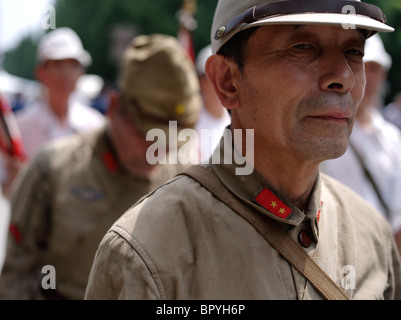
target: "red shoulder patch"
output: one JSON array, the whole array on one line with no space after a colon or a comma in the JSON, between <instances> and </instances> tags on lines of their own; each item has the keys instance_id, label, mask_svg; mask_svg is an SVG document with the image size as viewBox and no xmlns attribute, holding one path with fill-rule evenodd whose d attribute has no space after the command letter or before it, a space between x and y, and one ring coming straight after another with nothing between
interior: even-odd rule
<instances>
[{"instance_id":1,"label":"red shoulder patch","mask_svg":"<svg viewBox=\"0 0 401 320\"><path fill-rule=\"evenodd\" d=\"M118 169L118 165L117 161L111 151L107 151L102 154L102 159L107 169L111 172L116 172Z\"/></svg>"}]
</instances>

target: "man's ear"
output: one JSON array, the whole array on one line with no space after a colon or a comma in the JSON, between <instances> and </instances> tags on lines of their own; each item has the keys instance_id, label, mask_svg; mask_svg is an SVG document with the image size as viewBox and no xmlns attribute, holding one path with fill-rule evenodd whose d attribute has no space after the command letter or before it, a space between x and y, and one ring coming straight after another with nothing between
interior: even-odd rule
<instances>
[{"instance_id":1,"label":"man's ear","mask_svg":"<svg viewBox=\"0 0 401 320\"><path fill-rule=\"evenodd\" d=\"M228 61L224 56L220 55L212 55L206 62L205 70L209 80L211 83L222 105L228 109L234 109L239 107L239 100L237 87L238 83L239 70L237 65L233 62Z\"/></svg>"}]
</instances>

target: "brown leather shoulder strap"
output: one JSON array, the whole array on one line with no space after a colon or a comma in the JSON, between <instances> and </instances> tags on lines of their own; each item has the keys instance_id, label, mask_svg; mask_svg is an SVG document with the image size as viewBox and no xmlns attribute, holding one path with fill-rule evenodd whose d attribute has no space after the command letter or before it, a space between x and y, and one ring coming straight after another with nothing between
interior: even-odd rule
<instances>
[{"instance_id":1,"label":"brown leather shoulder strap","mask_svg":"<svg viewBox=\"0 0 401 320\"><path fill-rule=\"evenodd\" d=\"M328 300L348 300L347 296L325 272L321 269L289 234L277 223L273 219L268 219L241 200L233 195L220 181L214 173L209 168L199 165L194 165L181 174L186 175L196 180L220 200L245 219L290 263L292 264L297 271L301 273L324 298Z\"/></svg>"}]
</instances>

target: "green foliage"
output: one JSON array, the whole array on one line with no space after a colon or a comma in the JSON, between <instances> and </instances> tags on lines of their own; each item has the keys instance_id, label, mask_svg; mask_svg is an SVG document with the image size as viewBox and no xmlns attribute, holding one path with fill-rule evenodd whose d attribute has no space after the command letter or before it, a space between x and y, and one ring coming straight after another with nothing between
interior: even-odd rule
<instances>
[{"instance_id":1,"label":"green foliage","mask_svg":"<svg viewBox=\"0 0 401 320\"><path fill-rule=\"evenodd\" d=\"M398 92L401 92L401 54L400 56L401 48L401 1L390 0L367 0L366 2L379 6L385 14L389 25L395 28L395 32L391 33L380 33L387 52L392 56L393 62L392 67L389 73L388 78L389 86L386 98L386 103L389 103Z\"/></svg>"},{"instance_id":2,"label":"green foliage","mask_svg":"<svg viewBox=\"0 0 401 320\"><path fill-rule=\"evenodd\" d=\"M152 1L134 0L84 0L58 0L56 5L57 19L57 27L68 26L75 30L81 38L86 48L91 54L93 58L93 64L89 67L88 72L97 74L110 81L115 81L118 71L118 63L111 58L110 53L112 44L111 39L111 33L115 25L122 24L132 27L138 33L143 34L162 33L172 35L177 35L179 25L175 15L182 5L182 0L156 0ZM195 17L198 21L199 26L194 32L195 49L198 50L209 42L210 32L210 26L217 0L203 0L198 2L198 11Z\"/></svg>"},{"instance_id":3,"label":"green foliage","mask_svg":"<svg viewBox=\"0 0 401 320\"><path fill-rule=\"evenodd\" d=\"M24 78L34 80L33 67L35 64L36 54L36 50L37 46L36 41L31 37L26 37L20 42L18 46L11 50L5 53L3 66L5 70L12 74Z\"/></svg>"},{"instance_id":4,"label":"green foliage","mask_svg":"<svg viewBox=\"0 0 401 320\"><path fill-rule=\"evenodd\" d=\"M155 0L151 1L137 0L57 0L55 5L56 13L56 27L68 26L76 31L82 40L85 48L92 56L93 62L87 71L101 76L108 81L115 82L118 71L118 63L112 59L110 52L112 48L111 33L115 25L122 24L132 27L138 33L144 34L161 33L177 36L179 26L176 17L177 12L181 7L183 0ZM27 37L20 43L18 47L5 55L4 68L9 72L15 75L32 79L37 45L37 41ZM194 41L196 52L210 42L210 28L217 0L202 0L197 3L198 8L195 18L198 22L198 27L194 32Z\"/></svg>"},{"instance_id":5,"label":"green foliage","mask_svg":"<svg viewBox=\"0 0 401 320\"><path fill-rule=\"evenodd\" d=\"M118 63L111 58L112 40L111 32L116 24L124 24L133 28L138 33L146 34L161 33L177 35L179 25L175 15L182 5L183 0L155 0L151 1L139 0L56 0L56 21L57 27L68 26L75 30L81 38L86 49L92 54L93 64L89 67L88 72L98 74L106 80L115 82L118 71ZM396 32L387 34L381 34L386 48L393 58L393 66L389 74L389 92L387 96L388 103L396 93L401 91L401 31L401 1L377 0L365 0L382 8L387 17L388 24L396 28ZM4 64L5 69L12 74L32 79L36 47L36 40L25 38L16 49L6 53ZM195 17L198 23L197 29L193 33L196 53L210 42L210 29L217 0L198 0L197 5L197 10Z\"/></svg>"}]
</instances>

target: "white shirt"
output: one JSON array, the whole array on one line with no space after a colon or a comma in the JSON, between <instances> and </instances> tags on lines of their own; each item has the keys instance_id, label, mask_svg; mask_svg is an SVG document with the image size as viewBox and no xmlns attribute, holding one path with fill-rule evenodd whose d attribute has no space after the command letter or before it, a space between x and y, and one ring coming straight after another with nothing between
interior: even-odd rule
<instances>
[{"instance_id":1,"label":"white shirt","mask_svg":"<svg viewBox=\"0 0 401 320\"><path fill-rule=\"evenodd\" d=\"M45 143L51 140L69 135L75 133L80 133L99 128L105 124L106 120L104 116L98 111L81 103L75 98L71 98L69 102L69 108L66 123L62 125L48 105L48 104L42 101L34 103L25 107L25 109L15 114L16 122L19 129L27 157L31 159L38 150ZM2 159L0 156L0 182L6 181L7 177L7 173Z\"/></svg>"},{"instance_id":2,"label":"white shirt","mask_svg":"<svg viewBox=\"0 0 401 320\"><path fill-rule=\"evenodd\" d=\"M401 131L391 123L385 120L379 111L375 109L371 113L372 126L369 131L364 130L358 122L355 122L354 128L350 138L350 142L363 159L366 167L371 174L378 188L383 199L390 211L388 220L392 226L394 232L401 230ZM385 211L370 181L366 176L354 150L350 146L344 155L337 159L325 161L321 165L321 170L326 173L332 176L358 193L374 206L385 216Z\"/></svg>"},{"instance_id":3,"label":"white shirt","mask_svg":"<svg viewBox=\"0 0 401 320\"><path fill-rule=\"evenodd\" d=\"M66 122L62 125L48 105L38 103L28 107L23 111L16 114L16 119L27 155L30 159L44 143L51 140L69 135L74 133L78 133L87 131L101 127L105 122L105 117L96 110L71 99L69 105L68 113Z\"/></svg>"},{"instance_id":4,"label":"white shirt","mask_svg":"<svg viewBox=\"0 0 401 320\"><path fill-rule=\"evenodd\" d=\"M385 119L389 121L401 129L401 108L395 103L390 103L389 105L384 108L382 112Z\"/></svg>"}]
</instances>

